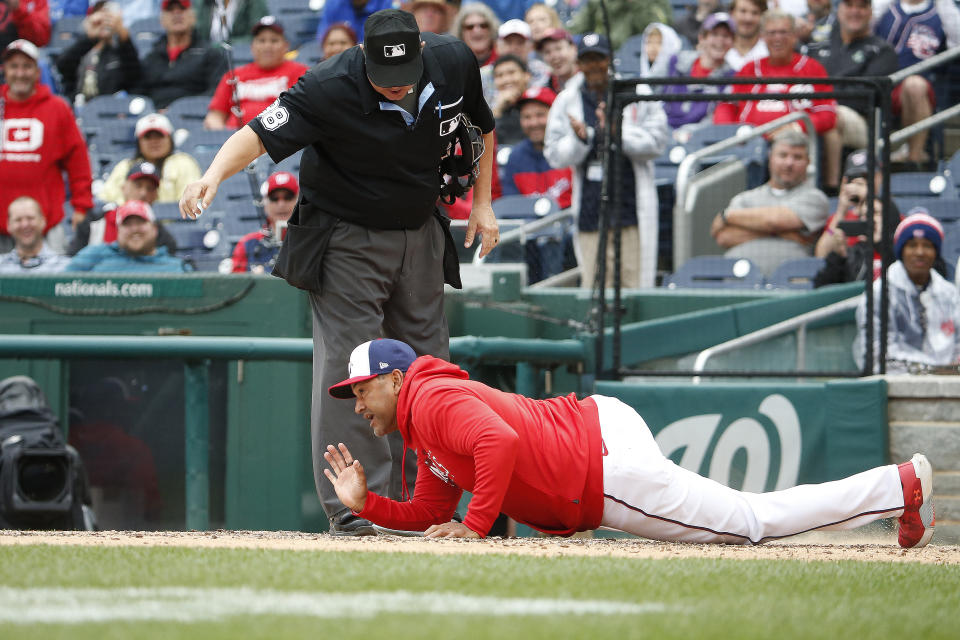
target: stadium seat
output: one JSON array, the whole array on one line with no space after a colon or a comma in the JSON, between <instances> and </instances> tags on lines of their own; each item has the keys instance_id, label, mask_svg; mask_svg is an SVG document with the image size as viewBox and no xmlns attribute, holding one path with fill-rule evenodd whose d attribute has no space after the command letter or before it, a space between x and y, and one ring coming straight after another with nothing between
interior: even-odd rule
<instances>
[{"instance_id":1,"label":"stadium seat","mask_svg":"<svg viewBox=\"0 0 960 640\"><path fill-rule=\"evenodd\" d=\"M890 185L891 193L895 198L919 196L948 197L956 197L956 188L947 177L935 172L899 172L890 174Z\"/></svg>"},{"instance_id":2,"label":"stadium seat","mask_svg":"<svg viewBox=\"0 0 960 640\"><path fill-rule=\"evenodd\" d=\"M173 236L177 243L177 255L193 264L198 271L217 271L221 261L230 256L231 246L223 231L223 226L218 218L211 218L207 223L189 220L174 220L166 222L165 227Z\"/></svg>"},{"instance_id":3,"label":"stadium seat","mask_svg":"<svg viewBox=\"0 0 960 640\"><path fill-rule=\"evenodd\" d=\"M321 61L323 57L322 46L318 40L314 39L303 43L296 50L297 54L295 60L296 61L311 67L315 65Z\"/></svg>"},{"instance_id":4,"label":"stadium seat","mask_svg":"<svg viewBox=\"0 0 960 640\"><path fill-rule=\"evenodd\" d=\"M253 62L253 56L250 44L249 42L237 42L231 44L230 54L231 54L234 67L238 67ZM221 44L221 48L225 49L225 45Z\"/></svg>"},{"instance_id":5,"label":"stadium seat","mask_svg":"<svg viewBox=\"0 0 960 640\"><path fill-rule=\"evenodd\" d=\"M136 151L137 146L134 132L135 120L100 121L96 128L88 129L84 127L83 131L87 137L88 148L92 154L96 153L102 164L104 159L109 160L109 164L114 164L120 159L132 156Z\"/></svg>"},{"instance_id":6,"label":"stadium seat","mask_svg":"<svg viewBox=\"0 0 960 640\"><path fill-rule=\"evenodd\" d=\"M139 19L132 23L128 30L132 42L137 50L138 54L141 59L145 57L157 42L165 33L158 16Z\"/></svg>"},{"instance_id":7,"label":"stadium seat","mask_svg":"<svg viewBox=\"0 0 960 640\"><path fill-rule=\"evenodd\" d=\"M171 121L175 128L183 128L191 132L203 130L203 121L207 113L210 100L210 96L185 96L170 103L165 114Z\"/></svg>"},{"instance_id":8,"label":"stadium seat","mask_svg":"<svg viewBox=\"0 0 960 640\"><path fill-rule=\"evenodd\" d=\"M697 256L689 259L679 270L665 278L664 285L670 288L761 288L764 283L763 275L752 261L741 258L728 258L724 256Z\"/></svg>"},{"instance_id":9,"label":"stadium seat","mask_svg":"<svg viewBox=\"0 0 960 640\"><path fill-rule=\"evenodd\" d=\"M315 40L319 21L319 13L309 12L298 14L291 14L280 18L290 43L291 49L298 47L301 44Z\"/></svg>"},{"instance_id":10,"label":"stadium seat","mask_svg":"<svg viewBox=\"0 0 960 640\"><path fill-rule=\"evenodd\" d=\"M273 165L270 169L269 173L273 173L277 171L287 171L299 177L300 166L303 150L299 150L290 156Z\"/></svg>"},{"instance_id":11,"label":"stadium seat","mask_svg":"<svg viewBox=\"0 0 960 640\"><path fill-rule=\"evenodd\" d=\"M637 34L628 38L615 53L614 58L614 67L619 78L632 78L641 77L642 34Z\"/></svg>"},{"instance_id":12,"label":"stadium seat","mask_svg":"<svg viewBox=\"0 0 960 640\"><path fill-rule=\"evenodd\" d=\"M944 223L950 222L960 219L960 199L956 198L913 196L915 197L903 196L896 196L894 199L901 214L905 216L909 211L915 207L925 207L931 215Z\"/></svg>"},{"instance_id":13,"label":"stadium seat","mask_svg":"<svg viewBox=\"0 0 960 640\"><path fill-rule=\"evenodd\" d=\"M812 289L815 276L825 265L824 259L813 257L785 260L766 281L767 288L808 289Z\"/></svg>"},{"instance_id":14,"label":"stadium seat","mask_svg":"<svg viewBox=\"0 0 960 640\"><path fill-rule=\"evenodd\" d=\"M128 124L130 128L132 141L132 131L137 119L144 115L154 112L155 108L152 100L146 96L122 94L96 96L80 107L77 113L78 124L83 132L88 135L102 128L109 128L119 122Z\"/></svg>"},{"instance_id":15,"label":"stadium seat","mask_svg":"<svg viewBox=\"0 0 960 640\"><path fill-rule=\"evenodd\" d=\"M57 21L53 27L49 43L44 47L50 56L55 58L61 53L72 45L75 40L83 33L82 22L85 16L63 16Z\"/></svg>"},{"instance_id":16,"label":"stadium seat","mask_svg":"<svg viewBox=\"0 0 960 640\"><path fill-rule=\"evenodd\" d=\"M190 130L188 137L180 144L180 150L184 151L193 155L196 159L200 152L209 151L215 151L220 149L226 141L234 132L233 130L195 130Z\"/></svg>"},{"instance_id":17,"label":"stadium seat","mask_svg":"<svg viewBox=\"0 0 960 640\"><path fill-rule=\"evenodd\" d=\"M155 202L152 206L153 211L157 220L161 222L170 221L177 221L181 219L180 211L178 202Z\"/></svg>"}]
</instances>

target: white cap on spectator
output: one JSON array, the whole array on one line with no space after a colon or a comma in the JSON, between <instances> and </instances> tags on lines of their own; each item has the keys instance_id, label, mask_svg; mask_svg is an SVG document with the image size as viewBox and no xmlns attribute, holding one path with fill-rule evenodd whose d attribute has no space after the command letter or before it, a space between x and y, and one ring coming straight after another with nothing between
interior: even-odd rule
<instances>
[{"instance_id":1,"label":"white cap on spectator","mask_svg":"<svg viewBox=\"0 0 960 640\"><path fill-rule=\"evenodd\" d=\"M139 119L136 124L135 129L135 137L138 139L150 131L158 131L168 136L172 135L173 131L173 127L171 121L164 115L155 113L151 113Z\"/></svg>"},{"instance_id":2,"label":"white cap on spectator","mask_svg":"<svg viewBox=\"0 0 960 640\"><path fill-rule=\"evenodd\" d=\"M25 39L17 39L10 43L3 52L2 60L5 61L14 53L21 53L28 56L35 62L39 61L40 52L36 45Z\"/></svg>"},{"instance_id":3,"label":"white cap on spectator","mask_svg":"<svg viewBox=\"0 0 960 640\"><path fill-rule=\"evenodd\" d=\"M510 35L519 35L530 41L532 35L531 28L524 20L516 19L510 19L502 24L499 28L498 33L499 38L503 39Z\"/></svg>"}]
</instances>

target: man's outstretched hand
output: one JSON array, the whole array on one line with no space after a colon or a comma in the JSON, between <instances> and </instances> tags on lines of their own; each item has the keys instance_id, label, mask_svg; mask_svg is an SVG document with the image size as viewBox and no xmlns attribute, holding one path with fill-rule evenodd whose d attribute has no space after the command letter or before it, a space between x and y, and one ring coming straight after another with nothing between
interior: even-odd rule
<instances>
[{"instance_id":1,"label":"man's outstretched hand","mask_svg":"<svg viewBox=\"0 0 960 640\"><path fill-rule=\"evenodd\" d=\"M359 461L355 460L343 443L339 443L339 450L332 445L328 445L324 457L332 470L324 468L324 473L332 484L338 497L343 504L355 512L360 512L364 508L367 495L367 484L364 470Z\"/></svg>"},{"instance_id":2,"label":"man's outstretched hand","mask_svg":"<svg viewBox=\"0 0 960 640\"><path fill-rule=\"evenodd\" d=\"M428 538L443 538L447 537L460 538L480 538L479 534L461 523L453 521L445 523L431 526L424 532L424 536Z\"/></svg>"}]
</instances>

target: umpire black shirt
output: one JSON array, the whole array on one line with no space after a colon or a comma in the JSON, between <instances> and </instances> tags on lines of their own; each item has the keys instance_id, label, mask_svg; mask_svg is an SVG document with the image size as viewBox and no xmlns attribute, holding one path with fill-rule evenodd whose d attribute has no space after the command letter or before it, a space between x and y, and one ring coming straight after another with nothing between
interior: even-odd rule
<instances>
[{"instance_id":1,"label":"umpire black shirt","mask_svg":"<svg viewBox=\"0 0 960 640\"><path fill-rule=\"evenodd\" d=\"M493 116L483 97L479 69L475 56L463 42L450 36L422 33L424 72L417 86L417 99L430 82L435 90L423 106L412 127L407 125L400 111L380 109L380 100L387 100L375 91L367 78L362 50L357 46L315 66L250 124L275 162L305 147L300 170L301 201L325 213L365 226L383 229L419 229L433 213L439 193L438 163L448 151L461 113L466 113L485 134L495 129Z\"/></svg>"},{"instance_id":2,"label":"umpire black shirt","mask_svg":"<svg viewBox=\"0 0 960 640\"><path fill-rule=\"evenodd\" d=\"M828 40L809 44L804 49L807 55L821 63L830 77L857 77L889 75L899 70L898 56L892 46L883 39L871 34L847 44L842 42L840 25L835 24ZM865 108L866 102L851 98L838 99L839 104L858 110ZM862 85L837 85L838 89L855 89L868 88Z\"/></svg>"}]
</instances>

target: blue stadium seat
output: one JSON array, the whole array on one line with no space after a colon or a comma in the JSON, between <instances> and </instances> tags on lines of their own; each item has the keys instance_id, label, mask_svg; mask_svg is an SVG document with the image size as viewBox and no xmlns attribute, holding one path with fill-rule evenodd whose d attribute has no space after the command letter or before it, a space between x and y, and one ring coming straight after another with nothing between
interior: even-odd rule
<instances>
[{"instance_id":1,"label":"blue stadium seat","mask_svg":"<svg viewBox=\"0 0 960 640\"><path fill-rule=\"evenodd\" d=\"M890 174L890 185L891 193L895 198L920 196L947 197L956 197L956 188L948 177L935 172L899 172Z\"/></svg>"},{"instance_id":2,"label":"blue stadium seat","mask_svg":"<svg viewBox=\"0 0 960 640\"><path fill-rule=\"evenodd\" d=\"M251 46L249 42L238 42L231 44L231 50L230 50L234 67L238 67L253 62L253 55L251 50ZM225 47L225 45L221 45L221 47Z\"/></svg>"},{"instance_id":3,"label":"blue stadium seat","mask_svg":"<svg viewBox=\"0 0 960 640\"><path fill-rule=\"evenodd\" d=\"M728 258L724 256L698 256L689 259L681 268L664 280L664 286L671 288L761 288L764 283L763 275L752 261L740 258Z\"/></svg>"},{"instance_id":4,"label":"blue stadium seat","mask_svg":"<svg viewBox=\"0 0 960 640\"><path fill-rule=\"evenodd\" d=\"M165 32L160 22L159 16L154 16L140 19L131 24L128 30L131 40L141 59L145 57Z\"/></svg>"},{"instance_id":5,"label":"blue stadium seat","mask_svg":"<svg viewBox=\"0 0 960 640\"><path fill-rule=\"evenodd\" d=\"M224 259L229 257L232 247L223 231L223 226L218 218L211 218L207 222L177 219L166 222L165 227L173 236L177 243L177 255L193 264L198 271L217 271L220 263Z\"/></svg>"},{"instance_id":6,"label":"blue stadium seat","mask_svg":"<svg viewBox=\"0 0 960 640\"><path fill-rule=\"evenodd\" d=\"M184 128L191 132L203 130L203 121L207 113L210 100L210 96L185 96L170 103L165 114L171 121L175 128Z\"/></svg>"},{"instance_id":7,"label":"blue stadium seat","mask_svg":"<svg viewBox=\"0 0 960 640\"><path fill-rule=\"evenodd\" d=\"M812 289L814 277L825 265L824 259L813 257L785 260L766 281L767 288L807 289Z\"/></svg>"},{"instance_id":8,"label":"blue stadium seat","mask_svg":"<svg viewBox=\"0 0 960 640\"><path fill-rule=\"evenodd\" d=\"M65 50L70 47L73 43L83 32L82 23L84 16L62 16L53 27L49 43L44 47L51 57L55 58Z\"/></svg>"},{"instance_id":9,"label":"blue stadium seat","mask_svg":"<svg viewBox=\"0 0 960 640\"><path fill-rule=\"evenodd\" d=\"M956 198L926 197L896 197L895 200L902 215L906 215L912 208L920 206L926 208L929 213L943 223L949 223L960 219L960 199Z\"/></svg>"},{"instance_id":10,"label":"blue stadium seat","mask_svg":"<svg viewBox=\"0 0 960 640\"><path fill-rule=\"evenodd\" d=\"M208 130L191 130L188 137L180 144L180 150L184 151L192 155L196 158L202 152L219 150L230 136L235 132L232 130L222 130L218 131Z\"/></svg>"},{"instance_id":11,"label":"blue stadium seat","mask_svg":"<svg viewBox=\"0 0 960 640\"><path fill-rule=\"evenodd\" d=\"M178 202L155 202L152 206L153 211L158 221L162 222L167 221L176 221L181 220L180 210Z\"/></svg>"},{"instance_id":12,"label":"blue stadium seat","mask_svg":"<svg viewBox=\"0 0 960 640\"><path fill-rule=\"evenodd\" d=\"M132 95L120 93L111 95L104 95L95 97L78 109L77 120L81 130L88 136L102 128L109 128L119 123L127 124L130 128L132 141L132 131L137 119L146 114L153 113L155 109L152 99L146 96Z\"/></svg>"},{"instance_id":13,"label":"blue stadium seat","mask_svg":"<svg viewBox=\"0 0 960 640\"><path fill-rule=\"evenodd\" d=\"M318 12L308 12L301 14L292 14L282 17L280 21L283 25L288 39L290 43L291 48L295 48L299 45L316 39L316 33L320 17Z\"/></svg>"},{"instance_id":14,"label":"blue stadium seat","mask_svg":"<svg viewBox=\"0 0 960 640\"><path fill-rule=\"evenodd\" d=\"M624 78L629 78L640 77L641 73L642 34L636 34L628 38L615 53L614 58L614 66L619 77Z\"/></svg>"},{"instance_id":15,"label":"blue stadium seat","mask_svg":"<svg viewBox=\"0 0 960 640\"><path fill-rule=\"evenodd\" d=\"M944 241L941 248L941 255L947 265L949 271L954 270L960 258L960 221L955 220L944 224Z\"/></svg>"},{"instance_id":16,"label":"blue stadium seat","mask_svg":"<svg viewBox=\"0 0 960 640\"><path fill-rule=\"evenodd\" d=\"M109 158L111 165L121 158L133 156L137 147L134 133L135 119L100 121L97 127L92 129L83 128L87 138L88 148L91 153L96 153L101 160Z\"/></svg>"},{"instance_id":17,"label":"blue stadium seat","mask_svg":"<svg viewBox=\"0 0 960 640\"><path fill-rule=\"evenodd\" d=\"M323 57L322 46L318 40L313 39L305 42L296 49L297 55L295 59L296 61L311 67L315 65L321 61Z\"/></svg>"},{"instance_id":18,"label":"blue stadium seat","mask_svg":"<svg viewBox=\"0 0 960 640\"><path fill-rule=\"evenodd\" d=\"M304 151L300 150L277 163L272 166L269 172L271 174L277 171L287 171L299 177L300 164L303 152Z\"/></svg>"}]
</instances>

